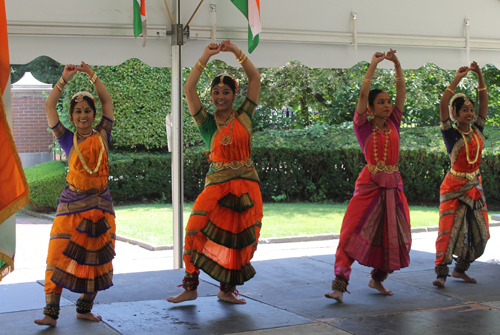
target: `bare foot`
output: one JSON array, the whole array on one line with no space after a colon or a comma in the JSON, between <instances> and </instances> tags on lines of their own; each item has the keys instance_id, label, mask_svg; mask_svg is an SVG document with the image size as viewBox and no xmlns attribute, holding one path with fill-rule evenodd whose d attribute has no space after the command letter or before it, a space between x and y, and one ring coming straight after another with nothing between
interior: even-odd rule
<instances>
[{"instance_id":1,"label":"bare foot","mask_svg":"<svg viewBox=\"0 0 500 335\"><path fill-rule=\"evenodd\" d=\"M37 319L33 321L38 325L44 325L52 327L55 327L57 323L57 320L54 319L47 315L46 315L41 319Z\"/></svg>"},{"instance_id":2,"label":"bare foot","mask_svg":"<svg viewBox=\"0 0 500 335\"><path fill-rule=\"evenodd\" d=\"M456 278L460 278L469 283L477 283L477 281L473 278L469 277L466 273L461 273L454 271L452 273L452 277Z\"/></svg>"},{"instance_id":3,"label":"bare foot","mask_svg":"<svg viewBox=\"0 0 500 335\"><path fill-rule=\"evenodd\" d=\"M97 322L102 321L102 317L99 315L89 312L87 313L82 314L78 313L76 315L78 320L79 319L83 319L92 321Z\"/></svg>"},{"instance_id":4,"label":"bare foot","mask_svg":"<svg viewBox=\"0 0 500 335\"><path fill-rule=\"evenodd\" d=\"M437 280L433 281L433 284L434 286L444 288L445 286L445 279L443 278L438 278Z\"/></svg>"},{"instance_id":5,"label":"bare foot","mask_svg":"<svg viewBox=\"0 0 500 335\"><path fill-rule=\"evenodd\" d=\"M180 302L193 300L197 299L197 290L184 290L183 292L178 295L174 297L170 297L166 299L168 301L174 303L178 303Z\"/></svg>"},{"instance_id":6,"label":"bare foot","mask_svg":"<svg viewBox=\"0 0 500 335\"><path fill-rule=\"evenodd\" d=\"M342 302L343 300L343 292L336 290L334 290L334 291L330 293L326 293L325 296L327 298L329 298L337 300L338 302Z\"/></svg>"},{"instance_id":7,"label":"bare foot","mask_svg":"<svg viewBox=\"0 0 500 335\"><path fill-rule=\"evenodd\" d=\"M228 294L222 291L219 291L217 295L217 296L219 299L219 300L235 304L246 304L246 303L245 299L241 298L242 299L237 298L233 293L230 293Z\"/></svg>"},{"instance_id":8,"label":"bare foot","mask_svg":"<svg viewBox=\"0 0 500 335\"><path fill-rule=\"evenodd\" d=\"M383 285L381 281L376 281L373 279L372 278L369 282L368 286L377 290L384 295L387 295L392 296L393 294L393 292L389 290Z\"/></svg>"}]
</instances>

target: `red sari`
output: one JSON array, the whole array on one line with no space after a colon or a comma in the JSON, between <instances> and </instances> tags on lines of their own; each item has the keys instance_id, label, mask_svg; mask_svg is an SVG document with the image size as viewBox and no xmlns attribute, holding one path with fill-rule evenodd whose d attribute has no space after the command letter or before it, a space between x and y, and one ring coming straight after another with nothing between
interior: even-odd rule
<instances>
[{"instance_id":1,"label":"red sari","mask_svg":"<svg viewBox=\"0 0 500 335\"><path fill-rule=\"evenodd\" d=\"M354 127L358 140L368 164L362 170L356 182L354 195L350 201L342 223L340 238L335 260L335 269L336 281L344 282L344 289L350 277L352 263L356 260L362 265L373 267L376 271L372 273L372 277L376 274L375 279L382 281L387 274L408 266L410 262L409 255L411 244L411 234L409 210L397 164L399 157L399 126L402 114L395 106L390 116L387 120L387 131L381 130L374 130L374 126L367 120L367 113L360 114L355 111Z\"/></svg>"},{"instance_id":2,"label":"red sari","mask_svg":"<svg viewBox=\"0 0 500 335\"><path fill-rule=\"evenodd\" d=\"M443 136L451 162L452 169L447 173L440 188L440 208L439 231L436 243L436 266L451 264L454 255L467 263L471 263L483 254L489 235L489 227L486 202L482 187L482 177L479 171L481 160L481 154L485 138L482 132L485 121L482 117L478 116L477 122L472 126L472 132L466 136L470 160L478 156L477 161L473 163L468 162L463 138L457 129L453 128L450 120L443 122L441 126Z\"/></svg>"}]
</instances>

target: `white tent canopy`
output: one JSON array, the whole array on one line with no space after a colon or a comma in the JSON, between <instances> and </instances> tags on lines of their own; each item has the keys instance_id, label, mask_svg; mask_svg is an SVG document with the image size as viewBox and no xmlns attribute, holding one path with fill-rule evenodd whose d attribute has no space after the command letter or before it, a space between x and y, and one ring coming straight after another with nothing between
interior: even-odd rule
<instances>
[{"instance_id":1,"label":"white tent canopy","mask_svg":"<svg viewBox=\"0 0 500 335\"><path fill-rule=\"evenodd\" d=\"M363 60L369 61L374 52L396 49L403 68L418 68L430 61L445 69L455 69L475 59L481 66L488 63L500 67L500 1L496 0L423 0L416 1L390 0L261 0L261 18L263 31L260 35L260 44L250 57L257 67L279 67L293 59L311 67L326 68L347 68ZM117 65L131 58L137 58L154 67L172 67L172 86L171 101L173 121L172 182L172 197L174 217L174 268L182 267L182 214L183 210L182 133L182 66L194 66L202 51L212 38L233 40L242 50L247 51L247 23L244 17L229 0L204 0L189 27L189 34L182 45L171 43L171 25L165 4L169 6L174 24L186 24L200 2L196 0L171 0L146 0L148 41L145 48L141 47L143 38L133 38L133 0L49 0L5 0L9 41L10 60L12 64L25 64L39 56L46 55L64 64L85 61L92 65ZM232 54L221 53L216 57L233 66L239 65ZM390 66L389 62L382 62L381 66Z\"/></svg>"},{"instance_id":2,"label":"white tent canopy","mask_svg":"<svg viewBox=\"0 0 500 335\"><path fill-rule=\"evenodd\" d=\"M391 47L397 50L404 68L418 68L428 61L446 69L454 69L475 59L480 65L491 63L500 68L500 0L421 0L417 1L385 0L380 1L366 0L261 0L262 31L259 45L250 58L259 67L279 67L291 60L298 60L311 67L336 68L350 67L362 60L369 60L375 51L384 51ZM170 23L164 0L146 0L148 31L147 47L142 48L142 38L134 39L132 27L132 0L53 0L49 1L29 0L6 0L11 63L16 64L26 63L41 55L47 55L62 63L77 63L83 60L95 65L117 65L131 58L138 58L151 66L162 67L171 66ZM228 38L236 42L246 52L247 24L244 17L229 0L204 0L190 25L189 36L183 47L182 62L185 66L193 66L211 37L212 3L215 7L217 41ZM181 23L185 25L198 5L199 0L182 0ZM238 65L231 55L221 54L220 58L232 65ZM167 0L171 12L174 1Z\"/></svg>"}]
</instances>

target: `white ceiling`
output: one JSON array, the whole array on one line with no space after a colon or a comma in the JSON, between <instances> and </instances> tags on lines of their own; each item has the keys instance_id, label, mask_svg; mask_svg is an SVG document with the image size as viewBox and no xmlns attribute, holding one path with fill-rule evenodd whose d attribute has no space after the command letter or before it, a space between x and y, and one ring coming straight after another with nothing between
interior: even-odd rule
<instances>
[{"instance_id":1,"label":"white ceiling","mask_svg":"<svg viewBox=\"0 0 500 335\"><path fill-rule=\"evenodd\" d=\"M447 69L454 69L468 62L465 19L469 20L470 60L475 60L481 65L491 63L500 68L500 0L494 0L305 0L261 0L261 18L263 31L260 36L260 44L250 57L258 67L278 67L291 60L298 60L311 67L349 67L363 60L368 61L375 51L386 51L390 47L397 49L403 68L417 68L429 61ZM11 64L26 63L41 55L47 55L62 63L79 63L82 59L93 65L117 65L131 58L138 58L151 66L166 67L171 65L170 37L165 35L170 26L164 0L146 0L148 31L147 47L142 48L142 38L134 39L132 29L132 0L49 0L5 0L6 4ZM217 28L217 41L230 38L246 52L247 24L244 17L229 0L205 0L190 24L190 38L185 41L182 60L184 66L193 66L210 39L211 4L216 4ZM199 0L181 0L182 24L186 23L198 4ZM355 11L357 20L357 57L355 52L352 15ZM219 58L233 65L238 65L232 55L220 54ZM167 0L171 11L173 1Z\"/></svg>"}]
</instances>

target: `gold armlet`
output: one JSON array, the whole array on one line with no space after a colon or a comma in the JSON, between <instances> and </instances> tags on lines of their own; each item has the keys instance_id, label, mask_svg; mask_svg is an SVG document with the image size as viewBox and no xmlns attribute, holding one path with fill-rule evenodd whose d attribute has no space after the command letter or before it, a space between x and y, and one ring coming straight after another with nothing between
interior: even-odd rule
<instances>
[{"instance_id":1,"label":"gold armlet","mask_svg":"<svg viewBox=\"0 0 500 335\"><path fill-rule=\"evenodd\" d=\"M200 59L199 61L198 59L197 65L198 65L200 70L201 70L202 73L205 68L206 66L206 64L203 64Z\"/></svg>"},{"instance_id":2,"label":"gold armlet","mask_svg":"<svg viewBox=\"0 0 500 335\"><path fill-rule=\"evenodd\" d=\"M374 81L372 79L368 79L364 78L363 81L363 82L370 83L370 84Z\"/></svg>"},{"instance_id":3,"label":"gold armlet","mask_svg":"<svg viewBox=\"0 0 500 335\"><path fill-rule=\"evenodd\" d=\"M477 92L479 92L488 90L487 89L486 85L485 87L476 89L479 91Z\"/></svg>"},{"instance_id":4,"label":"gold armlet","mask_svg":"<svg viewBox=\"0 0 500 335\"><path fill-rule=\"evenodd\" d=\"M56 83L55 86L56 87L60 90L61 93L63 89L63 88L60 87L58 83Z\"/></svg>"},{"instance_id":5,"label":"gold armlet","mask_svg":"<svg viewBox=\"0 0 500 335\"><path fill-rule=\"evenodd\" d=\"M454 94L455 92L455 91L448 87L447 89L446 87L446 91L448 91L452 93L450 94Z\"/></svg>"},{"instance_id":6,"label":"gold armlet","mask_svg":"<svg viewBox=\"0 0 500 335\"><path fill-rule=\"evenodd\" d=\"M406 78L403 76L398 78L397 76L395 79L397 81L402 81Z\"/></svg>"},{"instance_id":7,"label":"gold armlet","mask_svg":"<svg viewBox=\"0 0 500 335\"><path fill-rule=\"evenodd\" d=\"M92 77L89 76L89 82L94 85L96 80L97 80L98 77L95 71L94 72L94 73Z\"/></svg>"}]
</instances>

